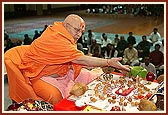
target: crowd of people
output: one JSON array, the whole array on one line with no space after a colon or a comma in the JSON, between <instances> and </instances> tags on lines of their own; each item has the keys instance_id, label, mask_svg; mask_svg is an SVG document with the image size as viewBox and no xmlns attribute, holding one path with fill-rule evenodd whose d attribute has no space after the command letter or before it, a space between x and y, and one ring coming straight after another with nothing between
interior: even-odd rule
<instances>
[{"instance_id":1,"label":"crowd of people","mask_svg":"<svg viewBox=\"0 0 168 115\"><path fill-rule=\"evenodd\" d=\"M145 66L146 69L150 71L152 66L153 73L157 76L163 73L164 69L164 39L161 38L161 36L158 31L158 28L154 28L149 37L148 36L148 39L146 35L142 35L142 40L139 42L137 42L136 38L131 31L128 33L128 37L126 38L122 35L120 36L116 34L113 40L109 38L110 37L105 34L107 33L102 33L101 38L101 43L97 43L96 35L95 34L92 30L88 30L85 37L87 37L88 38L84 38L84 33L78 41L77 45L78 47L77 48L82 51L86 54L90 56L102 58L109 59L113 57L123 57L122 61L120 62L123 64L131 65L132 66L141 65ZM4 35L4 39L6 43L4 50L4 52L13 47L23 45L29 45L36 39L41 36L41 35L45 30L48 26L49 25L44 25L44 27L42 31L38 32L39 31L35 29L33 38L30 38L28 34L24 34L24 38L23 41L19 40L15 41L17 42L12 42L12 41L9 37L8 33L5 30ZM149 58L149 65L147 62L145 65L145 61Z\"/></svg>"},{"instance_id":2,"label":"crowd of people","mask_svg":"<svg viewBox=\"0 0 168 115\"><path fill-rule=\"evenodd\" d=\"M90 56L96 57L109 59L113 57L123 57L122 64L127 64L133 66L139 65L143 65L147 70L151 71L151 67L156 76L157 76L163 73L164 71L164 39L162 39L160 34L159 33L157 28L154 28L149 37L148 36L148 39L146 35L142 35L142 39L138 44L134 34L133 36L133 32L129 32L128 35L129 35L127 39L123 36L119 36L117 33L115 36L114 41L113 41L107 37L106 33L102 33L101 38L101 43L97 43L96 37L95 33L91 30L88 30L87 35L87 40L81 36L81 37L78 41L78 49L82 51L86 54ZM33 38L30 38L28 34L24 35L24 41L18 40L16 42L12 42L7 32L4 32L4 39L6 42L5 49L4 47L4 52L13 47L21 45L29 45L43 33L47 27L49 25L44 25L44 29L42 31L38 32L38 30L33 31L35 32ZM145 61L149 58L149 65L147 62L145 65ZM154 48L152 51L150 50Z\"/></svg>"},{"instance_id":3,"label":"crowd of people","mask_svg":"<svg viewBox=\"0 0 168 115\"><path fill-rule=\"evenodd\" d=\"M44 27L42 31L35 30L34 33L33 37L32 38L28 35L30 34L25 33L23 36L23 40L17 39L14 43L12 40L10 37L10 36L7 31L4 31L4 52L5 52L11 48L16 46L25 45L29 45L36 39L41 36L41 35L45 30L48 26L49 25L44 25Z\"/></svg>"},{"instance_id":4,"label":"crowd of people","mask_svg":"<svg viewBox=\"0 0 168 115\"><path fill-rule=\"evenodd\" d=\"M113 57L123 57L122 61L121 62L122 64L126 64L132 66L137 66L142 65L149 71L153 70L152 71L155 75L156 77L163 73L164 69L164 40L161 36L158 31L158 28L154 28L150 35L149 36L145 35L142 35L142 40L139 42L133 34L133 32L129 32L127 38L125 38L125 36L116 34L113 40L109 38L110 37L105 34L107 33L102 33L101 38L101 42L99 43L97 43L96 35L95 34L92 30L88 30L87 34L81 38L78 42L78 46L80 43L80 45L83 49L81 50L86 54L90 56L96 57L109 59ZM86 37L88 38L83 38ZM148 61L146 60L149 59Z\"/></svg>"},{"instance_id":5,"label":"crowd of people","mask_svg":"<svg viewBox=\"0 0 168 115\"><path fill-rule=\"evenodd\" d=\"M163 5L145 4L116 4L118 5L114 4L107 4L105 5L98 5L98 7L94 8L88 8L86 12L89 13L97 13L112 14L130 14L136 16L159 16L163 14L164 9Z\"/></svg>"}]
</instances>

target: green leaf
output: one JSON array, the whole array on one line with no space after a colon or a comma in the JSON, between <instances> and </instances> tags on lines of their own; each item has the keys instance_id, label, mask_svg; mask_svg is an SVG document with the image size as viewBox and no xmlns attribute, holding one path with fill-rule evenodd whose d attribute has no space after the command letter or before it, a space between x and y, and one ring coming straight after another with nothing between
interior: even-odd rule
<instances>
[{"instance_id":1,"label":"green leaf","mask_svg":"<svg viewBox=\"0 0 168 115\"><path fill-rule=\"evenodd\" d=\"M144 78L147 76L148 72L146 69L144 69L140 71L138 75L139 77Z\"/></svg>"},{"instance_id":2,"label":"green leaf","mask_svg":"<svg viewBox=\"0 0 168 115\"><path fill-rule=\"evenodd\" d=\"M131 69L131 71L130 71L133 77L136 78L138 73L139 73L139 70L137 69Z\"/></svg>"},{"instance_id":3,"label":"green leaf","mask_svg":"<svg viewBox=\"0 0 168 115\"><path fill-rule=\"evenodd\" d=\"M139 77L145 78L147 74L148 73L146 69L140 66L132 66L131 69L130 74L131 72L131 75L135 78L136 78L138 74Z\"/></svg>"}]
</instances>

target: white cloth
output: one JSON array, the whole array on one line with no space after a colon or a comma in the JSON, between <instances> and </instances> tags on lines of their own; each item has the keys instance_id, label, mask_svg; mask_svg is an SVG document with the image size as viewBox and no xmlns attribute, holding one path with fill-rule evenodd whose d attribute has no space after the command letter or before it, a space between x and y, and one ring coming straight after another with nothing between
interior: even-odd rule
<instances>
[{"instance_id":1,"label":"white cloth","mask_svg":"<svg viewBox=\"0 0 168 115\"><path fill-rule=\"evenodd\" d=\"M113 42L109 39L106 40L106 42L103 38L102 41L101 47L106 47L108 43L109 43Z\"/></svg>"},{"instance_id":2,"label":"white cloth","mask_svg":"<svg viewBox=\"0 0 168 115\"><path fill-rule=\"evenodd\" d=\"M157 32L155 35L153 31L150 35L149 39L150 39L152 43L154 43L160 40L161 40L161 35Z\"/></svg>"},{"instance_id":3,"label":"white cloth","mask_svg":"<svg viewBox=\"0 0 168 115\"><path fill-rule=\"evenodd\" d=\"M110 56L112 55L107 56L107 52L106 50L104 54L105 54L104 58L105 56L105 59L111 59L112 57ZM115 49L114 56L115 57L117 57L118 53L117 49L116 51ZM110 52L110 54L112 53L112 49Z\"/></svg>"}]
</instances>

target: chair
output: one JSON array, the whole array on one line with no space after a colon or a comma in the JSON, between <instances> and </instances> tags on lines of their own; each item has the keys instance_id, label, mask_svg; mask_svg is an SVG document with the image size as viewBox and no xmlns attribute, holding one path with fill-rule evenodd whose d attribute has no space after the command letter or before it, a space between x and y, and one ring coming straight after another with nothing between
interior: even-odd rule
<instances>
[{"instance_id":1,"label":"chair","mask_svg":"<svg viewBox=\"0 0 168 115\"><path fill-rule=\"evenodd\" d=\"M24 101L25 99L29 99L29 98L37 100L44 100L42 99L36 95L31 85L27 83L24 77L21 72L17 66L18 64L22 63L21 57L23 57L26 51L29 47L29 45L23 45L21 46L17 46L12 48L5 52L4 56L4 60L6 68L8 80L8 94L11 99L12 100L18 103Z\"/></svg>"}]
</instances>

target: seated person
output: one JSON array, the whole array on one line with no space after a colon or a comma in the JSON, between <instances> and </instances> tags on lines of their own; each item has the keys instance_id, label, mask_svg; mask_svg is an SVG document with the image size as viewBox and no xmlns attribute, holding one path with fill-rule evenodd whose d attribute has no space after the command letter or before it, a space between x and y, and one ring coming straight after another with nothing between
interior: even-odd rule
<instances>
[{"instance_id":1,"label":"seated person","mask_svg":"<svg viewBox=\"0 0 168 115\"><path fill-rule=\"evenodd\" d=\"M163 39L161 45L160 43L161 48L160 46L160 50L164 55L164 39Z\"/></svg>"},{"instance_id":2,"label":"seated person","mask_svg":"<svg viewBox=\"0 0 168 115\"><path fill-rule=\"evenodd\" d=\"M4 52L5 52L11 48L15 47L16 45L16 44L12 42L12 40L8 38L6 41L6 46L5 44Z\"/></svg>"},{"instance_id":3,"label":"seated person","mask_svg":"<svg viewBox=\"0 0 168 115\"><path fill-rule=\"evenodd\" d=\"M116 48L119 41L119 37L118 34L116 34L114 40L114 42L113 43L115 48Z\"/></svg>"},{"instance_id":4,"label":"seated person","mask_svg":"<svg viewBox=\"0 0 168 115\"><path fill-rule=\"evenodd\" d=\"M92 34L90 33L88 34L87 43L87 44L88 49L91 45L93 40Z\"/></svg>"},{"instance_id":5,"label":"seated person","mask_svg":"<svg viewBox=\"0 0 168 115\"><path fill-rule=\"evenodd\" d=\"M101 46L102 48L107 46L108 43L111 43L111 41L106 34L107 33L102 33L102 37L101 38L102 42Z\"/></svg>"},{"instance_id":6,"label":"seated person","mask_svg":"<svg viewBox=\"0 0 168 115\"><path fill-rule=\"evenodd\" d=\"M103 57L99 51L99 48L96 48L96 46L93 52L92 56L95 57L103 58Z\"/></svg>"},{"instance_id":7,"label":"seated person","mask_svg":"<svg viewBox=\"0 0 168 115\"><path fill-rule=\"evenodd\" d=\"M30 45L31 44L33 40L30 38L28 34L25 34L24 37L24 45Z\"/></svg>"},{"instance_id":8,"label":"seated person","mask_svg":"<svg viewBox=\"0 0 168 115\"><path fill-rule=\"evenodd\" d=\"M101 54L104 55L105 50L108 43L111 43L111 41L106 34L107 33L102 33L101 40L102 44L101 42Z\"/></svg>"},{"instance_id":9,"label":"seated person","mask_svg":"<svg viewBox=\"0 0 168 115\"><path fill-rule=\"evenodd\" d=\"M77 49L77 41L85 31L85 22L80 16L73 14L69 14L63 22L55 22L54 25L49 25L39 38L33 41L22 59L22 63L17 65L20 70L24 76L26 80L33 88L36 95L41 97L45 101L50 103L54 105L64 98L69 97L69 92L75 83L80 82L86 84L93 80L97 75L86 69L82 67L86 66L90 67L96 67L111 66L126 71L130 71L127 65L123 65L119 62L123 58L116 58L106 59L88 56L84 55L84 53Z\"/></svg>"},{"instance_id":10,"label":"seated person","mask_svg":"<svg viewBox=\"0 0 168 115\"><path fill-rule=\"evenodd\" d=\"M153 31L153 33L152 31L149 37L149 39L151 40L151 44L152 42L153 44L157 42L161 39L161 36L159 32L158 33L158 28L154 28Z\"/></svg>"},{"instance_id":11,"label":"seated person","mask_svg":"<svg viewBox=\"0 0 168 115\"><path fill-rule=\"evenodd\" d=\"M147 70L148 72L152 72L155 76L155 79L157 77L156 70L155 66L151 63L150 62L150 58L146 56L145 58L144 56L144 62L139 65L141 66Z\"/></svg>"},{"instance_id":12,"label":"seated person","mask_svg":"<svg viewBox=\"0 0 168 115\"><path fill-rule=\"evenodd\" d=\"M155 45L155 50L153 51L149 54L150 60L151 63L155 65L156 68L158 68L164 64L164 55L160 50L160 45L158 44Z\"/></svg>"},{"instance_id":13,"label":"seated person","mask_svg":"<svg viewBox=\"0 0 168 115\"><path fill-rule=\"evenodd\" d=\"M40 37L41 34L37 31L39 30L35 30L34 33L33 40L38 39L36 38Z\"/></svg>"},{"instance_id":14,"label":"seated person","mask_svg":"<svg viewBox=\"0 0 168 115\"><path fill-rule=\"evenodd\" d=\"M93 38L92 43L89 48L88 54L90 55L94 54L94 50L97 49L98 53L101 54L101 48L99 44L98 45L96 39L94 39Z\"/></svg>"},{"instance_id":15,"label":"seated person","mask_svg":"<svg viewBox=\"0 0 168 115\"><path fill-rule=\"evenodd\" d=\"M132 44L135 45L136 43L136 39L133 35L133 32L129 32L129 35L127 39L128 44Z\"/></svg>"},{"instance_id":16,"label":"seated person","mask_svg":"<svg viewBox=\"0 0 168 115\"><path fill-rule=\"evenodd\" d=\"M109 59L113 57L117 57L118 53L118 51L114 48L114 44L113 46L110 42L109 45L108 43L105 50L104 57L105 59Z\"/></svg>"},{"instance_id":17,"label":"seated person","mask_svg":"<svg viewBox=\"0 0 168 115\"><path fill-rule=\"evenodd\" d=\"M138 43L138 46L137 44L136 48L138 51L138 53L139 57L144 58L144 57L149 55L150 51L150 47L153 45L148 41L147 40L146 35L143 35L142 37L142 41Z\"/></svg>"},{"instance_id":18,"label":"seated person","mask_svg":"<svg viewBox=\"0 0 168 115\"><path fill-rule=\"evenodd\" d=\"M124 53L124 51L128 46L128 42L126 41L124 36L120 36L120 40L118 41L117 48L116 48L118 52L118 57L123 57Z\"/></svg>"},{"instance_id":19,"label":"seated person","mask_svg":"<svg viewBox=\"0 0 168 115\"><path fill-rule=\"evenodd\" d=\"M154 51L153 51L149 54L150 60L151 63L155 65L153 66L155 66L157 75L163 74L164 72L164 55L160 50L160 45L159 44L155 44L154 49L155 47Z\"/></svg>"},{"instance_id":20,"label":"seated person","mask_svg":"<svg viewBox=\"0 0 168 115\"><path fill-rule=\"evenodd\" d=\"M77 43L77 49L83 52L84 52L83 47L84 46L80 43Z\"/></svg>"},{"instance_id":21,"label":"seated person","mask_svg":"<svg viewBox=\"0 0 168 115\"><path fill-rule=\"evenodd\" d=\"M124 54L122 62L123 64L127 64L132 66L139 65L138 52L133 46L132 44L129 44L128 49L127 47L124 51Z\"/></svg>"}]
</instances>

